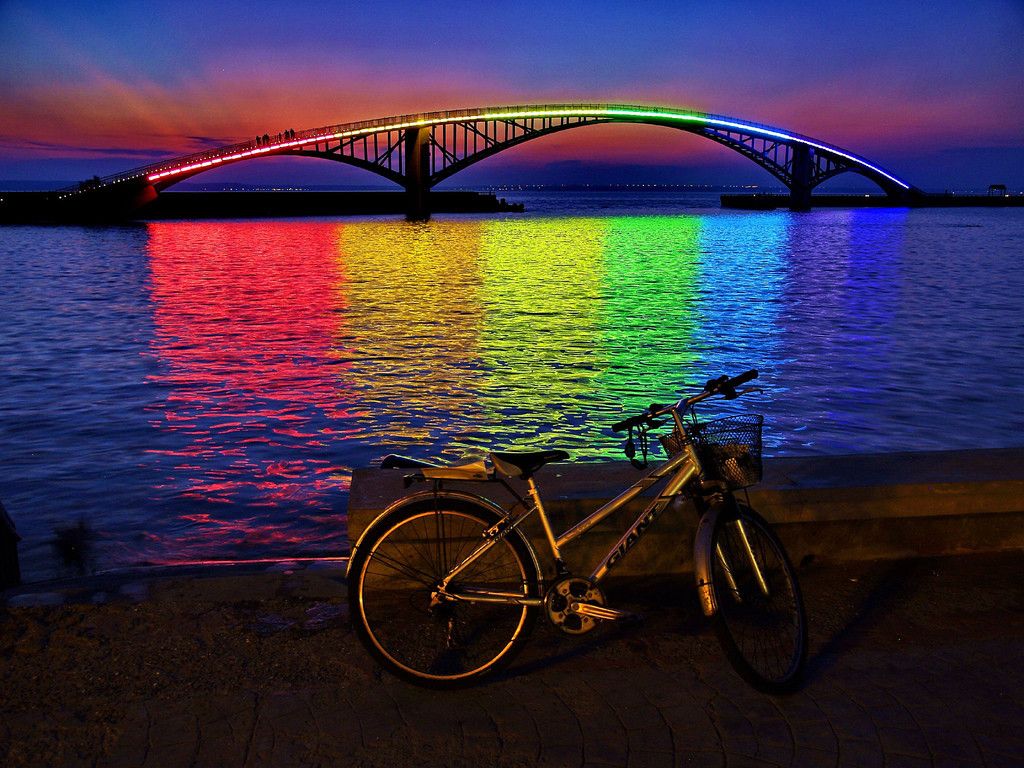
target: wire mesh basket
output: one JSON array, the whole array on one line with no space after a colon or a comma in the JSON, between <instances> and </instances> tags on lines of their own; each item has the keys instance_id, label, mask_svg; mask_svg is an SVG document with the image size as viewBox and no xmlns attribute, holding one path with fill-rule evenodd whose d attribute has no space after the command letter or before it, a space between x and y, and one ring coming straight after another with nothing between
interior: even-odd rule
<instances>
[{"instance_id":1,"label":"wire mesh basket","mask_svg":"<svg viewBox=\"0 0 1024 768\"><path fill-rule=\"evenodd\" d=\"M685 438L676 429L669 435L659 438L669 457L678 454L689 440L695 447L707 479L722 481L732 490L740 489L760 482L762 475L762 438L763 416L751 414L723 418L688 426Z\"/></svg>"}]
</instances>

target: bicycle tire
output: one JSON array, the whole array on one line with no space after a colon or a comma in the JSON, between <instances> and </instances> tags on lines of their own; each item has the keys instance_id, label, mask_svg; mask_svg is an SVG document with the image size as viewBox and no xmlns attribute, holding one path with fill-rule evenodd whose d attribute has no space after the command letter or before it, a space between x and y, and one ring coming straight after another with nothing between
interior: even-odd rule
<instances>
[{"instance_id":1,"label":"bicycle tire","mask_svg":"<svg viewBox=\"0 0 1024 768\"><path fill-rule=\"evenodd\" d=\"M539 610L536 606L466 602L449 603L430 607L430 594L442 577L483 538L483 533L500 519L493 510L467 500L436 497L402 505L377 522L356 551L348 574L349 604L357 635L374 658L388 671L415 684L431 687L458 687L498 670L512 660L532 631ZM516 592L528 597L539 597L541 586L532 547L517 529L506 536L449 585Z\"/></svg>"},{"instance_id":2,"label":"bicycle tire","mask_svg":"<svg viewBox=\"0 0 1024 768\"><path fill-rule=\"evenodd\" d=\"M731 665L742 678L759 690L770 693L789 693L799 686L807 656L807 619L798 582L792 565L781 542L764 519L748 506L735 503L719 515L711 540L712 584L717 610L712 620L717 637ZM759 569L753 568L751 554ZM723 560L730 565L727 574Z\"/></svg>"}]
</instances>

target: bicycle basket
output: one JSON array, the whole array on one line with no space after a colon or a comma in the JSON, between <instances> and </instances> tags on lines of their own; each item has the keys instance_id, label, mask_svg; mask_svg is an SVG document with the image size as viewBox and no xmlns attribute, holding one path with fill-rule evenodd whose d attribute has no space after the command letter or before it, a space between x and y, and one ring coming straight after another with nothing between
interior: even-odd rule
<instances>
[{"instance_id":1,"label":"bicycle basket","mask_svg":"<svg viewBox=\"0 0 1024 768\"><path fill-rule=\"evenodd\" d=\"M707 479L723 481L732 491L759 483L762 476L762 437L763 415L742 415L689 425L687 430L689 439L695 446ZM674 429L671 435L660 437L661 443L670 457L682 450L686 440Z\"/></svg>"}]
</instances>

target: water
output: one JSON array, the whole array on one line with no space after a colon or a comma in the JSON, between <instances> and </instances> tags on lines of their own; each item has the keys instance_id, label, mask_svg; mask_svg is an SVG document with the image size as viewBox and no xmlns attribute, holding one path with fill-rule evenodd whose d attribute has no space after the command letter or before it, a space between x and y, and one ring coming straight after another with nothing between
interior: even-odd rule
<instances>
[{"instance_id":1,"label":"water","mask_svg":"<svg viewBox=\"0 0 1024 768\"><path fill-rule=\"evenodd\" d=\"M621 458L620 443L606 428L624 415L714 375L758 367L769 393L751 406L767 414L766 453L798 455L1023 445L1024 210L821 210L810 213L721 211L715 198L657 194L508 194L527 203L528 215L446 216L422 225L392 219L170 222L103 228L0 228L0 498L20 528L23 575L32 580L63 573L52 544L56 531L83 526L92 556L86 568L201 560L334 555L345 551L345 510L351 471L391 452L452 459L487 449L564 448L580 461Z\"/></svg>"}]
</instances>

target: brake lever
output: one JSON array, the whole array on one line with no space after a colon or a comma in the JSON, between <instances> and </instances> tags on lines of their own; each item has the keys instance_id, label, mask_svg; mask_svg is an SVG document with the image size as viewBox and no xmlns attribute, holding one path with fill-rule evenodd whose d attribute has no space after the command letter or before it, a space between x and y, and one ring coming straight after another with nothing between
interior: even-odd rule
<instances>
[{"instance_id":1,"label":"brake lever","mask_svg":"<svg viewBox=\"0 0 1024 768\"><path fill-rule=\"evenodd\" d=\"M636 453L636 449L631 430L628 438L624 446L624 452L627 458L631 460L635 457Z\"/></svg>"}]
</instances>

